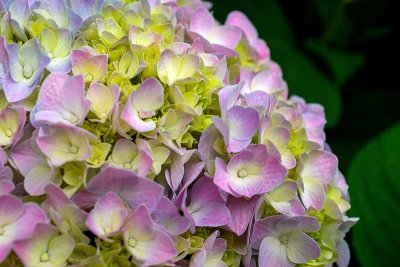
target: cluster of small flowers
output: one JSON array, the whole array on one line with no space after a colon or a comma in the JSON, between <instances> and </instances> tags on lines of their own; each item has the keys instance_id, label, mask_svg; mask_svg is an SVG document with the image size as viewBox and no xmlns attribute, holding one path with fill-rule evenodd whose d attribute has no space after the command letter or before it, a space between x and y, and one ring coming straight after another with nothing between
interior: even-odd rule
<instances>
[{"instance_id":1,"label":"cluster of small flowers","mask_svg":"<svg viewBox=\"0 0 400 267\"><path fill-rule=\"evenodd\" d=\"M338 169L338 162L325 143L323 106L307 103L299 97L290 97L279 66L270 59L269 49L245 15L237 11L230 13L224 26L216 22L209 10L211 4L197 0L1 0L0 8L0 266L78 266L262 266L331 266L335 263L341 267L348 265L350 254L343 236L358 219L346 217L346 211L350 208L346 182Z\"/></svg>"}]
</instances>

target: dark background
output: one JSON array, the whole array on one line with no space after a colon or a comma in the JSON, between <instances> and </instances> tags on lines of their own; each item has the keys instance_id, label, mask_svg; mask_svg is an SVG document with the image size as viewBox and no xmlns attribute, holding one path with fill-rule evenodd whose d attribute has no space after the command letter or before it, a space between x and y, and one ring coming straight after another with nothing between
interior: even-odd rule
<instances>
[{"instance_id":1,"label":"dark background","mask_svg":"<svg viewBox=\"0 0 400 267\"><path fill-rule=\"evenodd\" d=\"M326 130L328 143L339 158L341 170L345 175L350 187L352 209L349 215L361 217L360 221L352 230L347 238L352 251L351 266L400 266L400 207L399 203L400 187L400 129L399 52L400 48L399 25L400 10L396 5L396 0L263 0L213 0L214 15L220 22L224 22L228 13L233 10L240 10L249 17L271 49L271 57L281 65L291 93L302 96L309 102L317 102L325 105L328 122Z\"/></svg>"}]
</instances>

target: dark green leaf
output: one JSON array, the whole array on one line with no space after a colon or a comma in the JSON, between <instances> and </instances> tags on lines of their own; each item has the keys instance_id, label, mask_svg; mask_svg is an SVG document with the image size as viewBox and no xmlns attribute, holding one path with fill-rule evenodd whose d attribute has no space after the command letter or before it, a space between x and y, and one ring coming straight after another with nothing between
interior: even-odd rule
<instances>
[{"instance_id":1,"label":"dark green leaf","mask_svg":"<svg viewBox=\"0 0 400 267\"><path fill-rule=\"evenodd\" d=\"M341 108L340 90L322 73L321 73L311 61L301 53L294 48L283 42L270 42L272 54L272 59L279 63L283 70L285 80L288 82L289 92L292 95L297 95L303 97L308 102L312 102L319 103L325 107L326 115L328 123L327 126L330 127L336 124L340 118Z\"/></svg>"},{"instance_id":2,"label":"dark green leaf","mask_svg":"<svg viewBox=\"0 0 400 267\"><path fill-rule=\"evenodd\" d=\"M360 221L355 227L353 231L353 242L357 257L364 267L387 266L396 266L400 259L400 253L397 251L400 246L399 226L400 218L399 200L400 194L400 144L399 140L400 134L400 123L396 125L368 143L359 153L353 162L347 175L350 186L350 191L352 207L351 215L360 217Z\"/></svg>"},{"instance_id":3,"label":"dark green leaf","mask_svg":"<svg viewBox=\"0 0 400 267\"><path fill-rule=\"evenodd\" d=\"M314 53L322 59L330 70L334 76L339 85L343 85L364 63L364 56L360 53L355 53L345 52L333 49L329 47L323 43L315 40L309 39L311 40L306 41L305 45L310 51Z\"/></svg>"}]
</instances>

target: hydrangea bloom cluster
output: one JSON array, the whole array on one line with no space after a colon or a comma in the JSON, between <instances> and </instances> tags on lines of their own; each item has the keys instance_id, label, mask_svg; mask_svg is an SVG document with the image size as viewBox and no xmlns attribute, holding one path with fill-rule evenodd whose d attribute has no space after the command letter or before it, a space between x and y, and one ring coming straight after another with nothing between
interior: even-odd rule
<instances>
[{"instance_id":1,"label":"hydrangea bloom cluster","mask_svg":"<svg viewBox=\"0 0 400 267\"><path fill-rule=\"evenodd\" d=\"M341 267L348 265L350 254L343 236L358 219L346 217L346 212L350 207L346 182L338 169L338 160L325 143L323 106L307 103L300 97L288 97L288 89L278 65L270 59L269 49L245 15L237 11L230 13L224 25L219 23L211 16L209 3L196 0L1 0L0 6L0 262L5 266L51 267L66 266L262 266L331 266L335 263Z\"/></svg>"}]
</instances>

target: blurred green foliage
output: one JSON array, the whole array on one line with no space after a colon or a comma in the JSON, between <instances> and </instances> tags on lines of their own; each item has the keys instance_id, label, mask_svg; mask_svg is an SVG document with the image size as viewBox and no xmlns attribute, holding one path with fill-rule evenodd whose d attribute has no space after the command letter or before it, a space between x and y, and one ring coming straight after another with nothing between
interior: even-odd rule
<instances>
[{"instance_id":1,"label":"blurred green foliage","mask_svg":"<svg viewBox=\"0 0 400 267\"><path fill-rule=\"evenodd\" d=\"M240 10L248 16L271 49L271 58L280 64L289 87L289 94L303 96L307 102L316 102L324 105L328 122L327 127L327 141L339 159L341 169L349 182L352 206L351 215L361 217L358 224L350 234L349 242L352 250L352 260L349 266L397 266L400 260L398 251L400 236L399 230L400 172L400 125L395 123L400 122L398 79L398 71L396 65L400 56L398 8L394 0L213 0L215 17L223 23L231 10Z\"/></svg>"},{"instance_id":2,"label":"blurred green foliage","mask_svg":"<svg viewBox=\"0 0 400 267\"><path fill-rule=\"evenodd\" d=\"M361 217L362 221L353 231L353 245L361 263L364 267L385 266L396 266L400 261L400 255L397 250L400 246L400 240L398 236L400 217L400 211L397 198L400 194L400 181L399 177L400 171L400 144L399 140L400 132L400 124L396 125L368 143L357 155L351 165L348 175L352 177L350 181L350 191L352 207L351 214L355 216Z\"/></svg>"}]
</instances>

